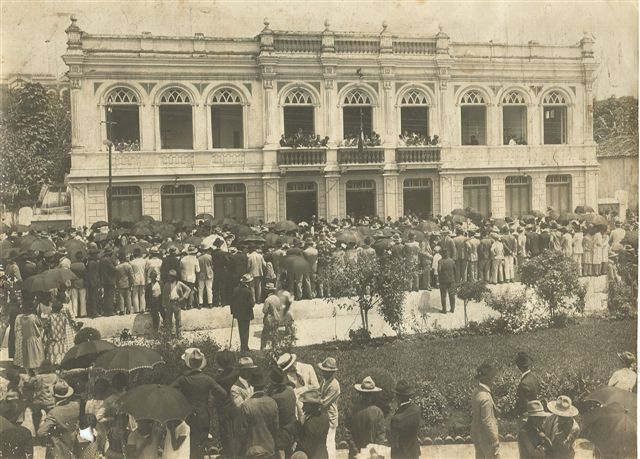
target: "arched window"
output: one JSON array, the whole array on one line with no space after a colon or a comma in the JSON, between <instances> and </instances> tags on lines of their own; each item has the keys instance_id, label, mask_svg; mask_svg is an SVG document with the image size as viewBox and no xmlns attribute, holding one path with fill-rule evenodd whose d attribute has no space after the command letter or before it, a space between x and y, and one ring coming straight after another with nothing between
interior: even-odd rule
<instances>
[{"instance_id":1,"label":"arched window","mask_svg":"<svg viewBox=\"0 0 640 459\"><path fill-rule=\"evenodd\" d=\"M472 208L482 215L487 216L491 213L491 195L490 191L491 181L489 177L467 177L463 179L463 208Z\"/></svg>"},{"instance_id":2,"label":"arched window","mask_svg":"<svg viewBox=\"0 0 640 459\"><path fill-rule=\"evenodd\" d=\"M283 102L283 124L285 137L289 138L298 134L313 135L315 132L314 106L312 94L306 89L299 86L288 91L285 96Z\"/></svg>"},{"instance_id":3,"label":"arched window","mask_svg":"<svg viewBox=\"0 0 640 459\"><path fill-rule=\"evenodd\" d=\"M113 142L117 149L122 150L140 150L140 127L139 112L140 100L137 93L128 87L117 87L109 91L105 97L106 121L107 138Z\"/></svg>"},{"instance_id":4,"label":"arched window","mask_svg":"<svg viewBox=\"0 0 640 459\"><path fill-rule=\"evenodd\" d=\"M429 134L428 115L428 97L422 90L414 88L408 91L403 94L400 101L401 121L401 134L406 137L422 136L426 138Z\"/></svg>"},{"instance_id":5,"label":"arched window","mask_svg":"<svg viewBox=\"0 0 640 459\"><path fill-rule=\"evenodd\" d=\"M506 197L505 201L506 207L506 216L517 217L531 213L531 180L529 176L521 175L517 176L508 176L505 180L505 193Z\"/></svg>"},{"instance_id":6,"label":"arched window","mask_svg":"<svg viewBox=\"0 0 640 459\"><path fill-rule=\"evenodd\" d=\"M214 185L214 213L216 217L225 218L232 218L239 222L246 218L246 188L244 183L224 183Z\"/></svg>"},{"instance_id":7,"label":"arched window","mask_svg":"<svg viewBox=\"0 0 640 459\"><path fill-rule=\"evenodd\" d=\"M365 136L370 137L373 131L373 126L372 122L373 118L373 102L370 95L365 91L359 88L353 88L345 94L342 100L343 108L343 137L346 139L353 139L359 137L361 128Z\"/></svg>"},{"instance_id":8,"label":"arched window","mask_svg":"<svg viewBox=\"0 0 640 459\"><path fill-rule=\"evenodd\" d=\"M162 149L193 149L193 123L192 96L185 90L178 87L167 88L161 95L159 110L161 146Z\"/></svg>"},{"instance_id":9,"label":"arched window","mask_svg":"<svg viewBox=\"0 0 640 459\"><path fill-rule=\"evenodd\" d=\"M486 145L486 102L483 94L477 90L469 90L463 94L460 100L461 110L461 141L462 145Z\"/></svg>"},{"instance_id":10,"label":"arched window","mask_svg":"<svg viewBox=\"0 0 640 459\"><path fill-rule=\"evenodd\" d=\"M523 145L527 144L527 110L525 97L519 90L512 90L505 93L502 98L501 103L503 107L503 145Z\"/></svg>"},{"instance_id":11,"label":"arched window","mask_svg":"<svg viewBox=\"0 0 640 459\"><path fill-rule=\"evenodd\" d=\"M243 148L243 129L244 119L242 98L236 90L231 88L222 88L215 91L211 98L211 118L212 140L213 148Z\"/></svg>"},{"instance_id":12,"label":"arched window","mask_svg":"<svg viewBox=\"0 0 640 459\"><path fill-rule=\"evenodd\" d=\"M140 187L136 186L117 186L112 188L112 206L113 218L118 218L123 221L127 221L134 222L139 220L142 216L142 195Z\"/></svg>"},{"instance_id":13,"label":"arched window","mask_svg":"<svg viewBox=\"0 0 640 459\"><path fill-rule=\"evenodd\" d=\"M543 132L544 144L567 144L567 101L563 93L556 90L552 90L543 97Z\"/></svg>"},{"instance_id":14,"label":"arched window","mask_svg":"<svg viewBox=\"0 0 640 459\"><path fill-rule=\"evenodd\" d=\"M161 202L162 220L165 222L187 222L192 223L195 219L195 191L193 185L182 184L184 185L165 185L161 187Z\"/></svg>"}]
</instances>

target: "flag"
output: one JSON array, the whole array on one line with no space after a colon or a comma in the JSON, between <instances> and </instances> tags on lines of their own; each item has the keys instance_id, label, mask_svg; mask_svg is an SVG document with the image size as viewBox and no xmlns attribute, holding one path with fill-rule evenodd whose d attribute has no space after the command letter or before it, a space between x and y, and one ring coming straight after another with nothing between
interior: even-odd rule
<instances>
[{"instance_id":1,"label":"flag","mask_svg":"<svg viewBox=\"0 0 640 459\"><path fill-rule=\"evenodd\" d=\"M360 109L360 129L358 141L358 151L362 153L364 146L364 142L363 121L363 116L362 109Z\"/></svg>"}]
</instances>

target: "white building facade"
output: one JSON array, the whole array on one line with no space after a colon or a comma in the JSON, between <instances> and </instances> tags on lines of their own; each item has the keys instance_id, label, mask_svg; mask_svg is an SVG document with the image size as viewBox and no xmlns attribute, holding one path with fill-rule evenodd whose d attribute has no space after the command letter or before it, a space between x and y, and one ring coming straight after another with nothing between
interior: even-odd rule
<instances>
[{"instance_id":1,"label":"white building facade","mask_svg":"<svg viewBox=\"0 0 640 459\"><path fill-rule=\"evenodd\" d=\"M265 221L304 220L314 215L329 219L368 214L394 218L410 212L425 215L446 214L457 208L472 207L485 214L501 217L546 210L571 211L578 205L597 205L598 166L592 132L592 89L596 66L592 39L586 36L575 46L456 43L441 31L434 37L398 36L384 28L379 34L333 32L327 23L322 33L271 31L268 22L257 37L244 39L192 37L93 35L82 31L73 17L64 58L69 68L72 121L72 168L67 180L72 194L72 224L87 225L107 218L108 153L104 142L109 138L117 145L113 155L113 217L132 220L144 214L165 221L192 220L198 212L239 219L257 216ZM280 137L300 131L329 138L326 147L298 148L280 147ZM362 149L343 146L342 139L360 131L360 125L367 134L379 133L381 144ZM440 138L436 145L404 146L399 136L404 133Z\"/></svg>"}]
</instances>

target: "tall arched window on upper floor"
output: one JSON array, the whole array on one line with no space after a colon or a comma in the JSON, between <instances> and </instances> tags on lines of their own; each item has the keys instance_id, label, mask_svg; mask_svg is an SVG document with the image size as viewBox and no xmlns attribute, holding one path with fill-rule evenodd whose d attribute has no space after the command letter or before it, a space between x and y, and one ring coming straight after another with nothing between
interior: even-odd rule
<instances>
[{"instance_id":1,"label":"tall arched window on upper floor","mask_svg":"<svg viewBox=\"0 0 640 459\"><path fill-rule=\"evenodd\" d=\"M426 94L419 89L411 89L404 94L400 100L401 122L401 134L408 136L415 134L426 137L429 136L429 100Z\"/></svg>"},{"instance_id":2,"label":"tall arched window on upper floor","mask_svg":"<svg viewBox=\"0 0 640 459\"><path fill-rule=\"evenodd\" d=\"M543 99L543 134L544 144L567 144L567 134L568 130L567 123L567 101L565 96L559 91L553 90L546 94Z\"/></svg>"},{"instance_id":3,"label":"tall arched window on upper floor","mask_svg":"<svg viewBox=\"0 0 640 459\"><path fill-rule=\"evenodd\" d=\"M111 140L117 149L124 150L140 150L140 124L139 113L140 101L138 96L132 89L125 87L116 87L107 94L105 101L107 138Z\"/></svg>"},{"instance_id":4,"label":"tall arched window on upper floor","mask_svg":"<svg viewBox=\"0 0 640 459\"><path fill-rule=\"evenodd\" d=\"M298 133L309 135L315 133L314 104L312 94L306 89L301 87L297 87L290 90L283 99L283 118L284 134L288 139Z\"/></svg>"},{"instance_id":5,"label":"tall arched window on upper floor","mask_svg":"<svg viewBox=\"0 0 640 459\"><path fill-rule=\"evenodd\" d=\"M193 149L193 112L192 108L193 102L191 95L184 89L177 87L172 87L165 90L160 97L159 106L159 116L161 147L163 149Z\"/></svg>"},{"instance_id":6,"label":"tall arched window on upper floor","mask_svg":"<svg viewBox=\"0 0 640 459\"><path fill-rule=\"evenodd\" d=\"M527 145L527 109L525 97L519 90L512 90L504 94L501 101L503 117L503 145Z\"/></svg>"},{"instance_id":7,"label":"tall arched window on upper floor","mask_svg":"<svg viewBox=\"0 0 640 459\"><path fill-rule=\"evenodd\" d=\"M370 95L365 91L359 88L355 88L346 93L342 101L343 109L343 139L357 138L360 134L361 127L365 136L370 137L373 131L373 102Z\"/></svg>"},{"instance_id":8,"label":"tall arched window on upper floor","mask_svg":"<svg viewBox=\"0 0 640 459\"><path fill-rule=\"evenodd\" d=\"M486 101L484 96L479 90L469 90L463 94L460 101L461 109L461 145L486 145Z\"/></svg>"},{"instance_id":9,"label":"tall arched window on upper floor","mask_svg":"<svg viewBox=\"0 0 640 459\"><path fill-rule=\"evenodd\" d=\"M235 89L229 88L220 88L212 95L211 102L211 118L212 140L213 148L243 148L243 105L241 96Z\"/></svg>"}]
</instances>

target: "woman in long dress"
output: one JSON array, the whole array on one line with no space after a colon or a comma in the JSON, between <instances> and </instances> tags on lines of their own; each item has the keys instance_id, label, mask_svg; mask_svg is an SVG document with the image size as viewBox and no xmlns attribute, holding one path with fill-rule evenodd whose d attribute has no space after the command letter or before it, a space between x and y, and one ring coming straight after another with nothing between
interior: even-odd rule
<instances>
[{"instance_id":1,"label":"woman in long dress","mask_svg":"<svg viewBox=\"0 0 640 459\"><path fill-rule=\"evenodd\" d=\"M73 345L73 332L71 323L67 312L63 308L63 304L57 300L53 306L52 311L47 329L47 336L46 357L52 364L56 365L60 364L65 354Z\"/></svg>"},{"instance_id":2,"label":"woman in long dress","mask_svg":"<svg viewBox=\"0 0 640 459\"><path fill-rule=\"evenodd\" d=\"M26 369L35 369L40 367L45 358L45 354L43 337L44 333L42 322L31 307L23 316L18 318L21 326L22 342L22 367Z\"/></svg>"}]
</instances>

